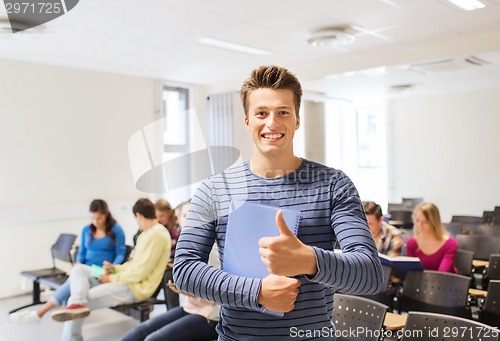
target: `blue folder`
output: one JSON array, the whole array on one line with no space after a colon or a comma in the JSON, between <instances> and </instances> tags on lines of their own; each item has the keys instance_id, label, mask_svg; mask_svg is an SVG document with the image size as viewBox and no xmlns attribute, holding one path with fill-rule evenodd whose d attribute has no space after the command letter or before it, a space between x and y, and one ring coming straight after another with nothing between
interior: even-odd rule
<instances>
[{"instance_id":1,"label":"blue folder","mask_svg":"<svg viewBox=\"0 0 500 341\"><path fill-rule=\"evenodd\" d=\"M270 274L260 257L258 241L263 237L272 237L281 235L275 221L276 213L280 208L238 200L232 200L230 204L224 249L223 264L223 270L229 273L243 277L258 278L265 278ZM301 220L301 215L299 211L281 208L283 212L283 217L289 228L297 235ZM283 316L283 313L266 310L265 313L277 316ZM258 311L264 312L264 307Z\"/></svg>"}]
</instances>

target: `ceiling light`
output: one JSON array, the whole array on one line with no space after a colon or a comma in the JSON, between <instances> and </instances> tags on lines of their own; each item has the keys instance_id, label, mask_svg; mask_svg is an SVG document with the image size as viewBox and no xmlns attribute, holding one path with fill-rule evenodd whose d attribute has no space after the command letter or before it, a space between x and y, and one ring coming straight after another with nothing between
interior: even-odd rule
<instances>
[{"instance_id":1,"label":"ceiling light","mask_svg":"<svg viewBox=\"0 0 500 341\"><path fill-rule=\"evenodd\" d=\"M199 43L213 47L215 47L233 51L248 54L257 56L266 55L270 55L271 52L255 48L242 45L215 39L209 38L200 38L198 41Z\"/></svg>"},{"instance_id":2,"label":"ceiling light","mask_svg":"<svg viewBox=\"0 0 500 341\"><path fill-rule=\"evenodd\" d=\"M485 6L481 1L477 0L446 0L450 3L464 10L469 11L484 8Z\"/></svg>"},{"instance_id":3,"label":"ceiling light","mask_svg":"<svg viewBox=\"0 0 500 341\"><path fill-rule=\"evenodd\" d=\"M348 45L354 42L356 38L355 39L355 35L348 32L350 26L340 26L336 27L333 27L321 29L316 31L311 34L307 41L310 45L315 46L339 46Z\"/></svg>"}]
</instances>

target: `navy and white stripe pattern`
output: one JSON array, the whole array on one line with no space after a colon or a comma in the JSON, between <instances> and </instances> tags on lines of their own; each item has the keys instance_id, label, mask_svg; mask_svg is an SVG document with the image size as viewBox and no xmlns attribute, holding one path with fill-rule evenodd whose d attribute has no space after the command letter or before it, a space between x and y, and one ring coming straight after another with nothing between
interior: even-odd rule
<instances>
[{"instance_id":1,"label":"navy and white stripe pattern","mask_svg":"<svg viewBox=\"0 0 500 341\"><path fill-rule=\"evenodd\" d=\"M333 306L334 292L353 294L374 294L382 288L382 271L376 247L367 225L365 214L357 191L349 178L343 172L304 159L302 164L295 172L280 178L262 178L252 173L247 163L227 170L204 181L193 196L188 217L177 244L174 271L175 283L179 289L199 297L222 304L220 320L217 329L220 340L273 340L290 339L292 331L298 336L297 330L310 331L301 338L293 338L299 340L318 339L318 334L310 334L314 330L334 330L331 322ZM315 277L298 276L302 283L294 310L280 318L250 310L258 307L257 299L262 279L235 276L206 264L213 243L217 242L222 269L227 216L231 199L242 200L301 211L303 219L298 231L298 238L304 243L313 247L316 254L318 271ZM336 241L341 246L342 253L333 252ZM319 339L333 341L333 333Z\"/></svg>"}]
</instances>

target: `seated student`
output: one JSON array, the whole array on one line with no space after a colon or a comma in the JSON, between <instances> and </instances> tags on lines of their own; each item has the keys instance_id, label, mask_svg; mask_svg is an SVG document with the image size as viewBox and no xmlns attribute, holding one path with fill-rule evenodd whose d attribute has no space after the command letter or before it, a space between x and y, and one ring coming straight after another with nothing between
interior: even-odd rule
<instances>
[{"instance_id":1,"label":"seated student","mask_svg":"<svg viewBox=\"0 0 500 341\"><path fill-rule=\"evenodd\" d=\"M106 273L98 278L100 285L93 285L94 281L89 267L77 266L73 267L69 280L70 284L71 294L68 300L68 306L52 314L53 319L61 322L66 321L63 330L62 340L69 341L82 339L81 331L83 323L83 318L89 315L91 310L145 300L152 295L158 286L164 274L169 257L171 244L169 234L163 226L157 222L153 203L148 199L139 199L133 207L133 211L142 233L138 238L133 259L121 265L115 265L108 262L103 263Z\"/></svg>"},{"instance_id":2,"label":"seated student","mask_svg":"<svg viewBox=\"0 0 500 341\"><path fill-rule=\"evenodd\" d=\"M76 258L76 263L80 263L89 266L94 265L103 265L103 261L109 261L115 264L121 264L125 259L126 250L125 237L122 227L118 224L111 214L107 204L104 200L96 199L91 202L89 210L91 218L91 223L83 228L80 238L80 244ZM65 304L70 295L70 290L69 279L55 290L54 295L42 306L37 309L23 310L10 314L10 318L13 322L20 323L38 323L46 313L53 308Z\"/></svg>"},{"instance_id":3,"label":"seated student","mask_svg":"<svg viewBox=\"0 0 500 341\"><path fill-rule=\"evenodd\" d=\"M404 242L401 231L395 227L386 223L384 220L381 207L374 202L365 202L363 206L366 214L369 227L376 244L379 253L387 255L391 257L400 256L402 247Z\"/></svg>"},{"instance_id":4,"label":"seated student","mask_svg":"<svg viewBox=\"0 0 500 341\"><path fill-rule=\"evenodd\" d=\"M168 266L167 272L164 277L168 280L172 280L173 278L172 270L173 266L173 261L175 252L175 248L177 240L180 234L177 224L177 220L174 209L173 209L168 201L162 198L155 201L155 207L156 217L159 223L163 225L169 232L171 239L171 251ZM166 293L166 300L168 309L171 309L175 307L179 306L179 296L176 292L170 291ZM139 234L140 236L141 231L139 230L134 236L134 245Z\"/></svg>"},{"instance_id":5,"label":"seated student","mask_svg":"<svg viewBox=\"0 0 500 341\"><path fill-rule=\"evenodd\" d=\"M137 341L141 340L154 341L170 340L189 341L208 341L217 339L217 334L215 328L218 322L218 316L220 307L218 304L178 291L171 281L169 281L170 289L181 295L185 295L184 304L180 307L173 308L162 314L152 318L138 325L125 336L121 341ZM189 209L189 201L179 205L178 225L182 227L187 213ZM209 264L219 267L218 252L216 246L214 246L209 256Z\"/></svg>"},{"instance_id":6,"label":"seated student","mask_svg":"<svg viewBox=\"0 0 500 341\"><path fill-rule=\"evenodd\" d=\"M431 270L454 273L459 273L454 265L458 247L458 243L446 230L441 221L439 210L433 203L425 202L417 205L413 211L414 235L407 242L407 255L419 258L425 270Z\"/></svg>"}]
</instances>

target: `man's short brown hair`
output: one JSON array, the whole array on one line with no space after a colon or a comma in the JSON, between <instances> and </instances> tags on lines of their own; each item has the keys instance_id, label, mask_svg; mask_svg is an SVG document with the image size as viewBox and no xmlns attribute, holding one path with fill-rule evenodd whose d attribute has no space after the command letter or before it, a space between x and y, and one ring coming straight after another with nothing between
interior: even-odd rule
<instances>
[{"instance_id":1,"label":"man's short brown hair","mask_svg":"<svg viewBox=\"0 0 500 341\"><path fill-rule=\"evenodd\" d=\"M251 92L260 88L266 88L276 90L288 89L292 91L294 95L294 101L296 113L298 117L302 94L302 90L301 85L295 75L285 68L277 66L262 66L257 69L253 70L250 76L243 84L241 88L240 95L246 116L248 116L248 97Z\"/></svg>"}]
</instances>

